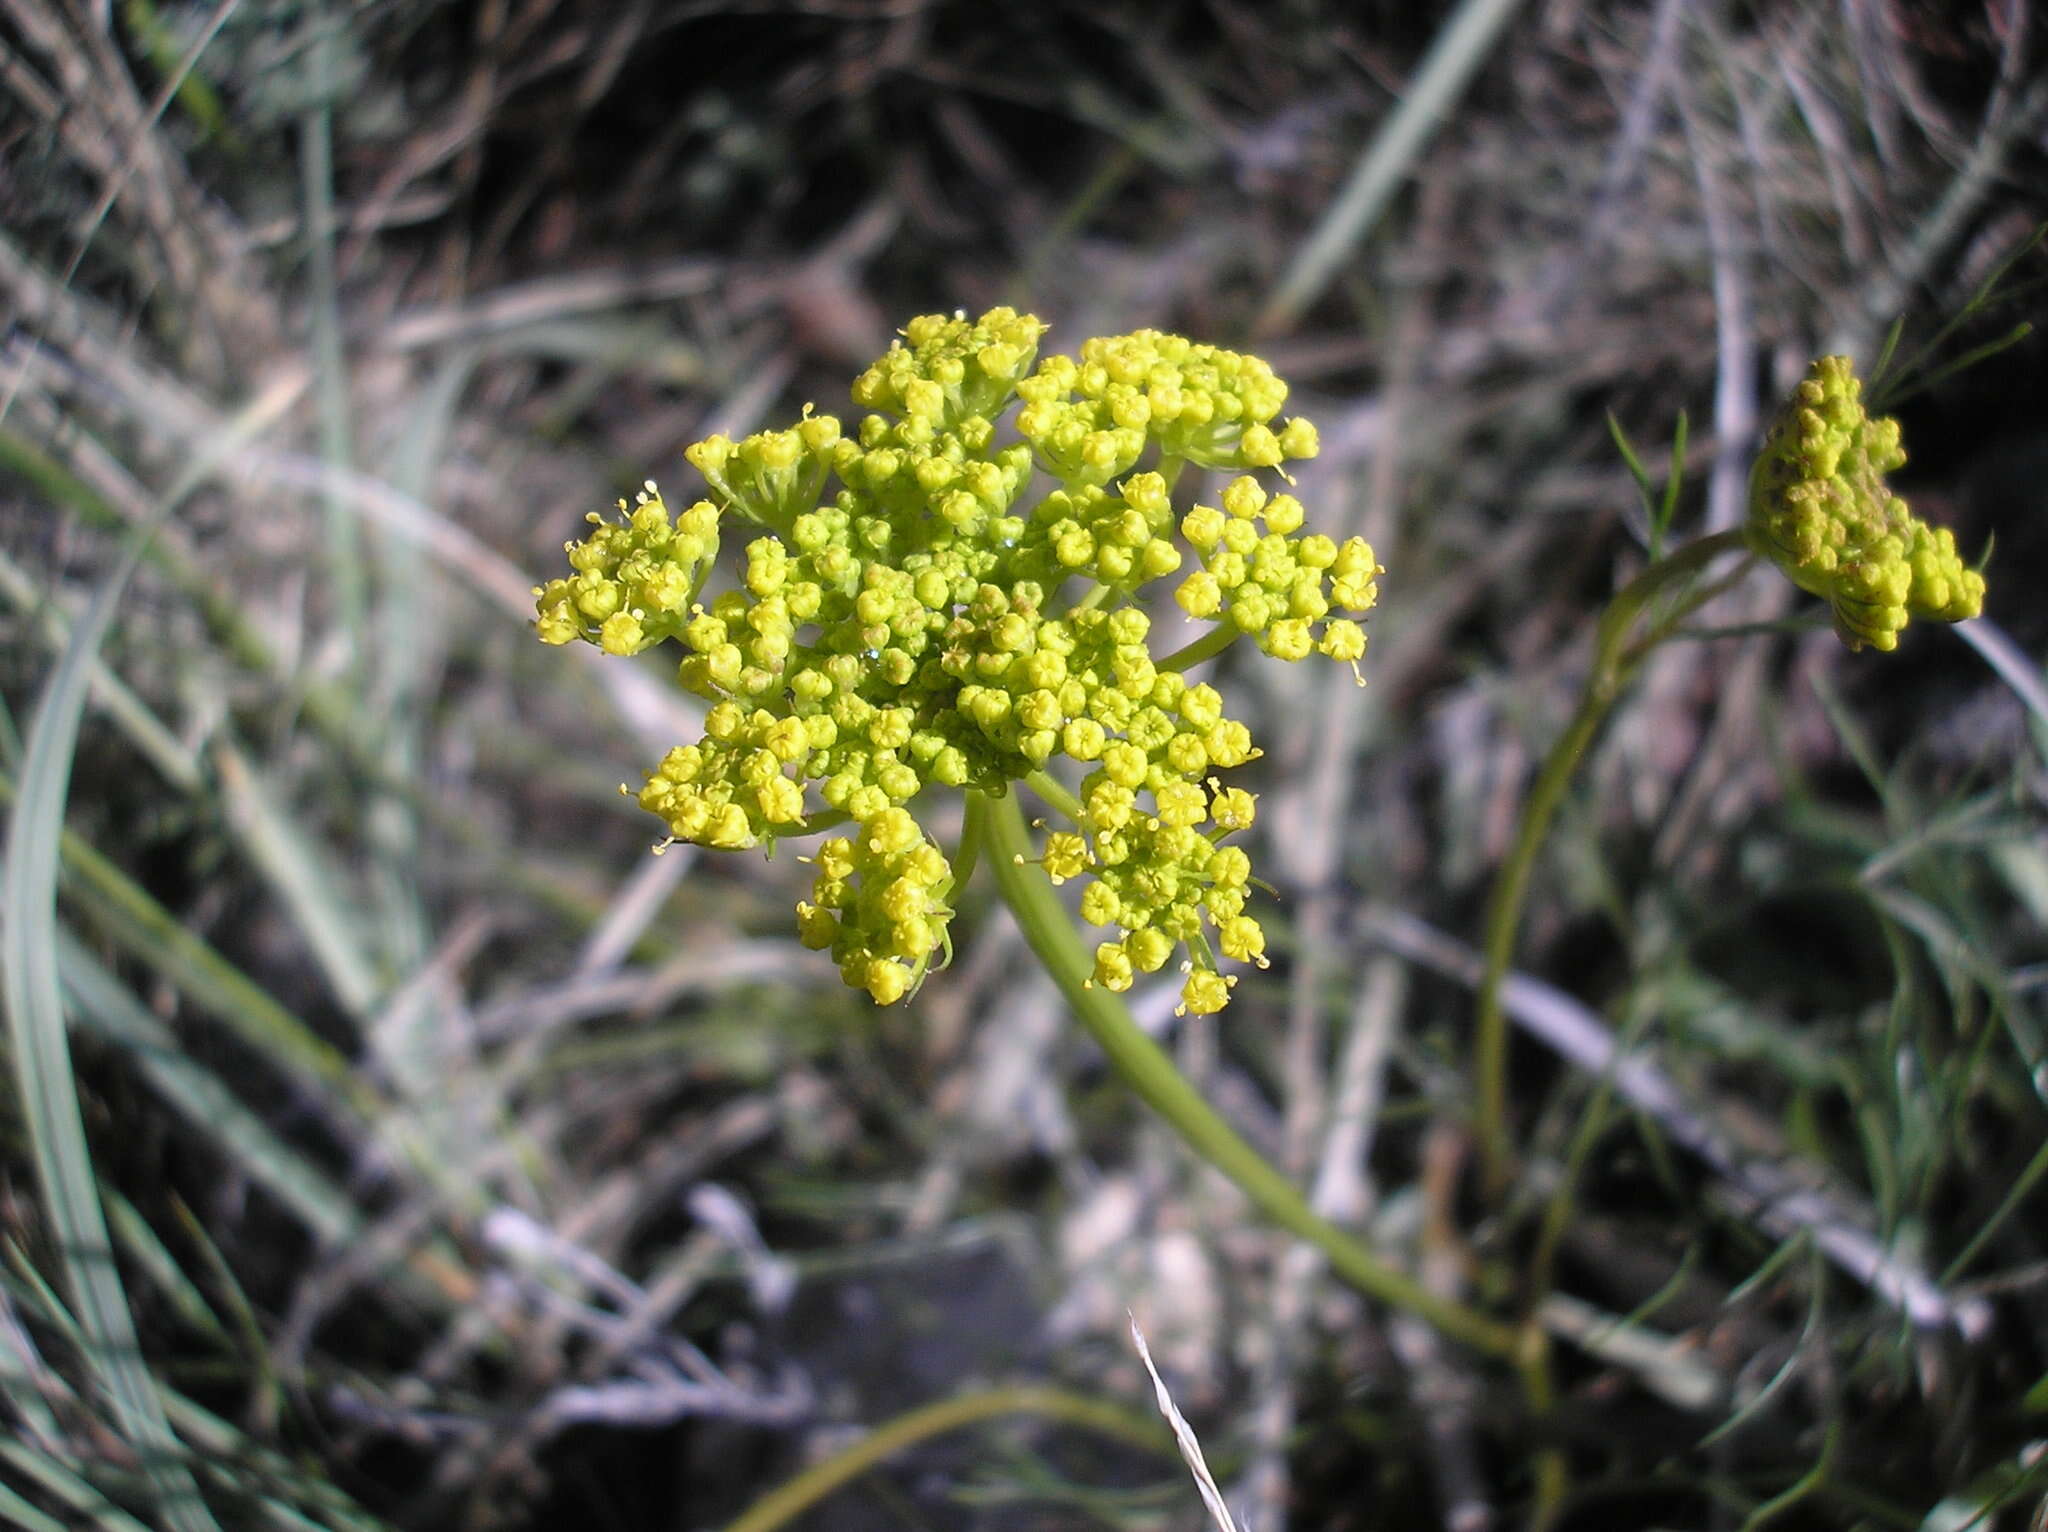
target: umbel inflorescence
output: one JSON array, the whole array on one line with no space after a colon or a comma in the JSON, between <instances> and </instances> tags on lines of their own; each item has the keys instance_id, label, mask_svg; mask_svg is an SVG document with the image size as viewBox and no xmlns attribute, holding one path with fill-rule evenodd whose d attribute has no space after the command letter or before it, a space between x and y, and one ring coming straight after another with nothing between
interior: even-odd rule
<instances>
[{"instance_id":1,"label":"umbel inflorescence","mask_svg":"<svg viewBox=\"0 0 2048 1532\"><path fill-rule=\"evenodd\" d=\"M1954 622L1979 615L1986 587L1981 571L1964 567L1950 529L1933 527L1912 514L1905 501L1889 491L1883 476L1905 464L1897 420L1868 416L1850 359L1832 355L1816 361L1776 422L1752 470L1746 537L1753 550L1777 563L1800 588L1830 601L1837 633L1853 648L1892 650L1911 616Z\"/></svg>"},{"instance_id":2,"label":"umbel inflorescence","mask_svg":"<svg viewBox=\"0 0 2048 1532\"><path fill-rule=\"evenodd\" d=\"M1219 960L1264 962L1265 934L1245 908L1253 877L1245 851L1225 841L1254 822L1254 796L1218 776L1260 753L1215 689L1182 671L1240 637L1283 660L1318 654L1356 666L1367 640L1355 617L1374 604L1379 568L1367 543L1306 532L1301 502L1253 476L1317 453L1312 425L1278 418L1289 391L1262 360L1150 330L1086 342L1076 356L1037 356L1043 323L1000 307L978 318L923 316L853 386L857 426L821 414L736 442L715 435L685 452L712 492L674 515L653 486L567 549L573 572L537 590L540 637L557 644L580 638L626 656L668 640L681 646L680 683L710 703L701 740L672 749L637 794L677 841L738 850L835 829L815 850L815 886L796 911L802 940L832 953L847 981L886 1005L911 992L943 945L954 905L954 869L913 811L927 788L956 787L997 796L1026 780L1071 823L1045 835L1041 861L1054 881L1085 877L1083 915L1117 934L1097 947L1094 982L1119 991L1183 953L1185 1009L1217 1012L1234 984ZM1164 579L1196 638L1162 655L1140 591ZM705 598L714 558L735 521L753 526L739 585ZM1171 489L1185 464L1230 474L1215 503L1175 514Z\"/></svg>"}]
</instances>

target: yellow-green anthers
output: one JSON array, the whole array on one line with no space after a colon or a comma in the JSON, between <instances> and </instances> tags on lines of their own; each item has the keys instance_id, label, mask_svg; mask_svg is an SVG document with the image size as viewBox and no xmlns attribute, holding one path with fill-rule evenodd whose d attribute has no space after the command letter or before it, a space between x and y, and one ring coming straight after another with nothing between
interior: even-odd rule
<instances>
[{"instance_id":1,"label":"yellow-green anthers","mask_svg":"<svg viewBox=\"0 0 2048 1532\"><path fill-rule=\"evenodd\" d=\"M1220 1011L1237 979L1221 963L1266 963L1264 932L1246 907L1253 880L1248 856L1228 839L1253 824L1254 797L1218 777L1260 753L1211 685L1186 680L1172 652L1207 654L1240 637L1287 661L1318 654L1357 667L1379 567L1368 544L1306 532L1303 505L1255 477L1317 453L1314 427L1280 415L1289 391L1261 360L1152 331L1086 342L1076 357L1037 355L1045 324L1000 307L978 318L923 316L852 387L864 415L852 428L809 409L790 429L704 441L685 452L711 494L673 514L652 486L568 550L572 573L537 590L540 637L556 644L582 639L624 656L673 640L681 685L710 703L702 739L671 749L636 796L676 840L736 851L835 828L815 850L815 886L797 910L801 940L833 955L846 981L887 1005L912 992L946 945L954 870L913 810L933 786L1000 792L1041 769L1065 780L1079 809L1070 826L1047 833L1040 861L1053 880L1084 879L1081 914L1116 934L1098 947L1093 981L1118 991L1181 956L1185 1010ZM706 600L703 587L729 517L754 526L737 584ZM1214 502L1175 512L1172 487L1186 465L1221 473ZM1163 580L1185 621L1157 629L1136 597Z\"/></svg>"},{"instance_id":2,"label":"yellow-green anthers","mask_svg":"<svg viewBox=\"0 0 2048 1532\"><path fill-rule=\"evenodd\" d=\"M1868 416L1852 363L1844 356L1817 359L1773 426L1752 471L1745 535L1754 551L1778 565L1800 588L1829 600L1837 633L1853 649L1892 650L1911 616L1955 622L1980 615L1986 583L1980 571L1964 566L1950 529L1933 527L1912 514L1905 501L1889 491L1884 476L1905 463L1897 420Z\"/></svg>"}]
</instances>

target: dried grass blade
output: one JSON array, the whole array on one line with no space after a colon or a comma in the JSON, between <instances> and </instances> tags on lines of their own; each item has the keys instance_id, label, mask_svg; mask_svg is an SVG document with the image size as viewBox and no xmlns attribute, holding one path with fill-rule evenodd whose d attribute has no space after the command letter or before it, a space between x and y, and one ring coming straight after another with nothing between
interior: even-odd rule
<instances>
[{"instance_id":1,"label":"dried grass blade","mask_svg":"<svg viewBox=\"0 0 2048 1532\"><path fill-rule=\"evenodd\" d=\"M1157 1405L1166 1420L1181 1454L1195 1482L1206 1509L1220 1532L1240 1532L1238 1527L1208 1466L1196 1434L1177 1408L1153 1360L1145 1336L1132 1315L1129 1321L1130 1333L1141 1360L1154 1385Z\"/></svg>"}]
</instances>

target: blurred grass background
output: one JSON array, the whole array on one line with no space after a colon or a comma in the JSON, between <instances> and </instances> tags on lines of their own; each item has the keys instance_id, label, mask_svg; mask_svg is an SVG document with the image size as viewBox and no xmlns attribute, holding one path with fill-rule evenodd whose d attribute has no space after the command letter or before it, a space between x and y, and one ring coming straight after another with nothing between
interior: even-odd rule
<instances>
[{"instance_id":1,"label":"blurred grass background","mask_svg":"<svg viewBox=\"0 0 2048 1532\"><path fill-rule=\"evenodd\" d=\"M1124 1326L1132 1310L1233 1500L1258 1529L1517 1525L1536 1448L1566 1449L1572 1527L2040 1528L2048 1511L2048 859L2043 768L2044 350L2035 338L1905 400L1906 495L1974 550L1996 536L1987 619L1971 636L1915 627L1896 656L1849 655L1780 581L1752 578L1653 662L1585 765L1541 861L1510 998L1522 1178L1504 1214L1482 1218L1468 1188L1472 942L1530 770L1573 707L1598 606L1644 559L1648 527L1606 415L1662 477L1678 412L1690 416L1678 536L1731 524L1758 428L1813 354L1926 343L2016 251L1998 303L1969 314L1947 354L2002 336L2040 300L2048 49L2028 1L1139 3L172 0L0 0L0 786L10 810L5 952L12 1089L0 1094L0 1519L21 1527L706 1528L897 1412L989 1387L1048 1382L1145 1419L1149 1395ZM955 962L907 1007L876 1012L792 938L797 862L646 850L658 827L617 794L694 724L664 670L541 648L527 595L582 519L653 475L688 500L687 442L847 407L846 383L912 313L1000 302L1046 316L1054 349L1149 324L1260 351L1324 435L1298 492L1327 531L1368 534L1388 569L1362 693L1346 675L1227 657L1221 681L1263 743L1259 845L1278 957L1216 1025L1173 1021L1170 992L1135 997L1215 1100L1338 1218L1471 1302L1535 1295L1560 1351L1559 1409L1532 1425L1510 1377L1355 1299L1140 1115L1073 1031L1001 914L970 900ZM1024 1417L934 1440L812 1511L815 1527L1185 1528L1202 1515L1179 1465L1103 1432Z\"/></svg>"}]
</instances>

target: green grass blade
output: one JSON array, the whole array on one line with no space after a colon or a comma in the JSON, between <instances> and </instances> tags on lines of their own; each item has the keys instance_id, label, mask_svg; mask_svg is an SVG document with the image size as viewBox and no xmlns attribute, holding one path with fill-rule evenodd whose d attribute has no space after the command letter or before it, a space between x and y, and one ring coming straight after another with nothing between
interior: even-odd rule
<instances>
[{"instance_id":1,"label":"green grass blade","mask_svg":"<svg viewBox=\"0 0 2048 1532\"><path fill-rule=\"evenodd\" d=\"M114 1233L128 1259L161 1296L170 1310L189 1328L217 1344L225 1344L229 1338L227 1329L199 1288L138 1209L113 1186L102 1187L102 1198Z\"/></svg>"},{"instance_id":2,"label":"green grass blade","mask_svg":"<svg viewBox=\"0 0 2048 1532\"><path fill-rule=\"evenodd\" d=\"M48 1495L68 1508L72 1517L63 1525L73 1528L86 1524L111 1532L151 1532L143 1523L111 1503L101 1491L55 1458L13 1442L0 1442L0 1461L11 1465L27 1480L32 1481Z\"/></svg>"},{"instance_id":3,"label":"green grass blade","mask_svg":"<svg viewBox=\"0 0 2048 1532\"><path fill-rule=\"evenodd\" d=\"M67 882L118 944L156 969L233 1028L246 1043L334 1103L367 1119L378 1111L374 1094L355 1076L348 1059L202 939L193 934L110 861L72 833L64 830L58 838ZM0 773L0 802L16 797L14 785Z\"/></svg>"},{"instance_id":4,"label":"green grass blade","mask_svg":"<svg viewBox=\"0 0 2048 1532\"><path fill-rule=\"evenodd\" d=\"M172 96L205 138L240 156L244 151L220 95L208 78L190 67L197 59L182 60L178 33L164 21L150 0L127 0L122 9L122 19L145 52L152 67L175 84Z\"/></svg>"},{"instance_id":5,"label":"green grass blade","mask_svg":"<svg viewBox=\"0 0 2048 1532\"><path fill-rule=\"evenodd\" d=\"M1967 1270L1989 1241L2013 1213L2023 1206L2027 1198L2048 1172L2048 1142L2044 1142L2026 1167L2015 1180L1995 1210L1948 1266L1941 1279L1945 1285L1954 1282Z\"/></svg>"},{"instance_id":6,"label":"green grass blade","mask_svg":"<svg viewBox=\"0 0 2048 1532\"><path fill-rule=\"evenodd\" d=\"M1684 469L1689 436L1689 416L1682 408L1678 413L1671 452L1671 465L1662 493L1652 508L1652 525L1653 535L1650 553L1653 560L1662 556L1664 542L1674 518L1684 485Z\"/></svg>"},{"instance_id":7,"label":"green grass blade","mask_svg":"<svg viewBox=\"0 0 2048 1532\"><path fill-rule=\"evenodd\" d=\"M62 1430L45 1388L52 1381L50 1371L18 1317L15 1294L4 1272L0 1272L0 1399L6 1400L14 1415L13 1425L17 1435L48 1447L61 1439Z\"/></svg>"},{"instance_id":8,"label":"green grass blade","mask_svg":"<svg viewBox=\"0 0 2048 1532\"><path fill-rule=\"evenodd\" d=\"M323 1171L282 1140L213 1073L184 1052L169 1029L69 934L60 928L57 940L62 979L80 1021L129 1052L159 1095L246 1174L292 1211L327 1248L337 1248L358 1236L363 1224L354 1205Z\"/></svg>"},{"instance_id":9,"label":"green grass blade","mask_svg":"<svg viewBox=\"0 0 2048 1532\"><path fill-rule=\"evenodd\" d=\"M228 822L244 852L251 858L299 931L335 998L357 1022L369 1015L387 986L360 925L351 882L317 840L302 829L304 820L290 812L258 767L239 751L223 744L214 754Z\"/></svg>"},{"instance_id":10,"label":"green grass blade","mask_svg":"<svg viewBox=\"0 0 2048 1532\"><path fill-rule=\"evenodd\" d=\"M113 672L96 658L93 665L92 690L94 699L139 752L172 785L190 794L200 791L202 779L197 758ZM36 615L52 652L61 653L69 638L70 624L59 608L5 552L0 550L0 593L20 611Z\"/></svg>"},{"instance_id":11,"label":"green grass blade","mask_svg":"<svg viewBox=\"0 0 2048 1532\"><path fill-rule=\"evenodd\" d=\"M1650 476L1618 418L1611 409L1606 412L1606 421L1613 444L1636 485L1645 508L1655 503L1655 494Z\"/></svg>"},{"instance_id":12,"label":"green grass blade","mask_svg":"<svg viewBox=\"0 0 2048 1532\"><path fill-rule=\"evenodd\" d=\"M1309 309L1372 231L1395 193L1421 157L1520 6L1518 0L1463 0L1438 34L1399 103L1379 129L1338 196L1298 254L1255 321L1255 333L1269 335L1285 329Z\"/></svg>"},{"instance_id":13,"label":"green grass blade","mask_svg":"<svg viewBox=\"0 0 2048 1532\"><path fill-rule=\"evenodd\" d=\"M67 1532L65 1525L36 1508L4 1484L0 1484L0 1520L25 1532Z\"/></svg>"},{"instance_id":14,"label":"green grass blade","mask_svg":"<svg viewBox=\"0 0 2048 1532\"><path fill-rule=\"evenodd\" d=\"M176 1532L219 1532L190 1473L145 1363L112 1249L81 1116L64 1019L56 946L55 907L60 840L74 754L95 655L138 560L143 539L138 537L95 598L51 678L27 734L19 797L12 814L3 882L6 925L0 935L7 1020L21 1105L50 1230L62 1256L91 1366L114 1409L122 1434L146 1464L159 1511Z\"/></svg>"},{"instance_id":15,"label":"green grass blade","mask_svg":"<svg viewBox=\"0 0 2048 1532\"><path fill-rule=\"evenodd\" d=\"M299 154L311 291L310 316L321 454L328 466L346 471L355 458L335 259L333 185L333 99L338 39L334 21L317 19L308 58L313 102L300 119ZM330 485L323 490L327 567L352 667L360 662L369 600L368 576L362 561L359 529L338 491Z\"/></svg>"},{"instance_id":16,"label":"green grass blade","mask_svg":"<svg viewBox=\"0 0 2048 1532\"><path fill-rule=\"evenodd\" d=\"M205 1455L206 1472L253 1499L255 1509L272 1525L294 1528L318 1528L325 1532L391 1532L388 1524L361 1508L348 1494L302 1460L274 1449L176 1391L166 1390L166 1406L179 1431ZM286 1497L297 1500L312 1516L285 1503Z\"/></svg>"},{"instance_id":17,"label":"green grass blade","mask_svg":"<svg viewBox=\"0 0 2048 1532\"><path fill-rule=\"evenodd\" d=\"M433 573L407 541L380 531L372 542L378 576L374 619L368 632L369 690L382 727L375 743L387 778L405 789L378 791L366 807L367 840L372 853L368 882L374 921L368 927L388 970L401 975L416 972L431 951L433 923L422 896L419 769L429 750L427 701L448 646L448 613L436 594ZM479 354L475 346L461 346L439 364L396 444L391 466L392 483L403 494L426 503L431 498L434 473L441 462Z\"/></svg>"}]
</instances>

